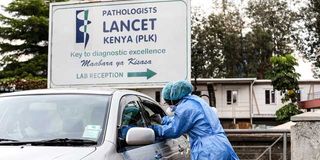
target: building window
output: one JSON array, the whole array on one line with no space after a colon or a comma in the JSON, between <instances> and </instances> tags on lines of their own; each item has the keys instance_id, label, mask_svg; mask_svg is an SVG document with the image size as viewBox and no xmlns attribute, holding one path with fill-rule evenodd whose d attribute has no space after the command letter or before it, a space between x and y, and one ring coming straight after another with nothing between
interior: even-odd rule
<instances>
[{"instance_id":1,"label":"building window","mask_svg":"<svg viewBox=\"0 0 320 160\"><path fill-rule=\"evenodd\" d=\"M237 103L237 96L238 92L236 91L232 91L232 99L233 103Z\"/></svg>"},{"instance_id":2,"label":"building window","mask_svg":"<svg viewBox=\"0 0 320 160\"><path fill-rule=\"evenodd\" d=\"M231 90L227 90L227 104L230 105L232 103L231 100L232 99L231 96L232 91Z\"/></svg>"},{"instance_id":3,"label":"building window","mask_svg":"<svg viewBox=\"0 0 320 160\"><path fill-rule=\"evenodd\" d=\"M273 90L265 90L265 104L275 104L275 91Z\"/></svg>"},{"instance_id":4,"label":"building window","mask_svg":"<svg viewBox=\"0 0 320 160\"><path fill-rule=\"evenodd\" d=\"M226 91L227 97L227 105L229 105L237 103L237 99L238 91L232 90L228 90Z\"/></svg>"},{"instance_id":5,"label":"building window","mask_svg":"<svg viewBox=\"0 0 320 160\"><path fill-rule=\"evenodd\" d=\"M161 96L160 91L156 91L155 94L155 100L158 102L160 102L160 94Z\"/></svg>"},{"instance_id":6,"label":"building window","mask_svg":"<svg viewBox=\"0 0 320 160\"><path fill-rule=\"evenodd\" d=\"M271 103L274 104L275 104L275 91L273 89L271 92Z\"/></svg>"}]
</instances>

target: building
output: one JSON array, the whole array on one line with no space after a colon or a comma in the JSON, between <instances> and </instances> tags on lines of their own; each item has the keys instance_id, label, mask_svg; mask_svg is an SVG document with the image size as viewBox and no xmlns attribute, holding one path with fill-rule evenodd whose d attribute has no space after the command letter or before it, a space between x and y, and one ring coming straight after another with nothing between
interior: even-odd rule
<instances>
[{"instance_id":1,"label":"building","mask_svg":"<svg viewBox=\"0 0 320 160\"><path fill-rule=\"evenodd\" d=\"M275 112L284 105L281 101L282 96L281 96L279 91L274 91L270 80L258 80L254 78L233 78L217 79L207 78L205 79L197 79L197 81L192 81L193 84L197 83L196 90L196 94L200 95L204 99L212 106L216 107L221 121L226 128L234 128L227 125L232 125L236 124L240 125L240 128L250 128L251 126L255 128L267 128L270 126L278 125L278 123L275 119L276 117ZM300 80L299 83L300 91L300 95L299 99L302 101L314 99L315 94L313 93L320 91L320 80ZM162 103L161 98L161 88L155 89L141 89L140 91L149 95L154 98L159 102Z\"/></svg>"}]
</instances>

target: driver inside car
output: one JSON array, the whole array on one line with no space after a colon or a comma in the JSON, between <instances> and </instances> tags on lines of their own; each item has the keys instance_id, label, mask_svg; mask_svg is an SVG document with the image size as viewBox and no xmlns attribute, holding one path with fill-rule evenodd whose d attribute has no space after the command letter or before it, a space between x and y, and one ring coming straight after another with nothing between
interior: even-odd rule
<instances>
[{"instance_id":1,"label":"driver inside car","mask_svg":"<svg viewBox=\"0 0 320 160\"><path fill-rule=\"evenodd\" d=\"M124 140L129 129L133 127L144 127L144 126L141 114L139 108L132 104L128 104L125 108L123 112L122 121L122 125L119 131L120 132L119 134L120 138Z\"/></svg>"}]
</instances>

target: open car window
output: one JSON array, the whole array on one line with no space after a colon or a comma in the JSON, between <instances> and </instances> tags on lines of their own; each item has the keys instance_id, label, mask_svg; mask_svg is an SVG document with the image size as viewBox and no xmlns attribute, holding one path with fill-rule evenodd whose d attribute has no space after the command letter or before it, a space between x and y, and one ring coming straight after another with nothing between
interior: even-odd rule
<instances>
[{"instance_id":1,"label":"open car window","mask_svg":"<svg viewBox=\"0 0 320 160\"><path fill-rule=\"evenodd\" d=\"M126 136L129 129L133 127L147 127L144 117L143 117L141 108L139 102L138 104L139 98L133 95L128 95L123 97L122 97L120 101L120 118L118 124L119 124L118 129L118 150L121 151L127 150L128 146L129 147L126 143Z\"/></svg>"},{"instance_id":2,"label":"open car window","mask_svg":"<svg viewBox=\"0 0 320 160\"><path fill-rule=\"evenodd\" d=\"M150 125L157 124L161 124L161 117L165 116L166 115L165 113L159 105L148 99L144 97L140 97L140 103L143 109L143 114L146 119L146 120L149 126Z\"/></svg>"},{"instance_id":3,"label":"open car window","mask_svg":"<svg viewBox=\"0 0 320 160\"><path fill-rule=\"evenodd\" d=\"M122 124L122 126L143 127L145 126L144 122L139 105L136 101L132 101L127 104L126 105L123 111L122 118L121 126Z\"/></svg>"}]
</instances>

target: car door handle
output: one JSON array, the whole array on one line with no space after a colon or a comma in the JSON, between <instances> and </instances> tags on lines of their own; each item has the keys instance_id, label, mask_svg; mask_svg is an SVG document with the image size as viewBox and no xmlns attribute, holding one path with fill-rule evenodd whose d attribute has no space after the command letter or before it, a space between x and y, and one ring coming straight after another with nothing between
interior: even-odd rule
<instances>
[{"instance_id":1,"label":"car door handle","mask_svg":"<svg viewBox=\"0 0 320 160\"><path fill-rule=\"evenodd\" d=\"M162 158L163 157L161 153L156 152L155 159L157 159L157 160Z\"/></svg>"}]
</instances>

